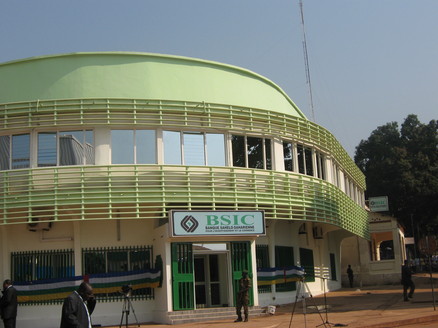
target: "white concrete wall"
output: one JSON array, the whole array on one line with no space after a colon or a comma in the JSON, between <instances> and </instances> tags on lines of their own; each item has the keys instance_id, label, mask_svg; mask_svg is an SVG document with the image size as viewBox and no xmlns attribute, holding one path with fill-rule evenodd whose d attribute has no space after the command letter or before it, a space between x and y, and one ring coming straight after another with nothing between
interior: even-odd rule
<instances>
[{"instance_id":1,"label":"white concrete wall","mask_svg":"<svg viewBox=\"0 0 438 328\"><path fill-rule=\"evenodd\" d=\"M301 291L307 292L307 287L313 296L319 295L330 290L335 290L341 288L340 255L340 245L341 241L340 237L330 232L330 230L336 230L336 228L328 225L323 226L324 235L322 239L314 239L312 232L312 223L306 223L307 227L307 234L298 234L299 228L303 222L278 220L268 223L267 236L262 238L257 239L257 243L270 245L270 247L281 246L290 246L294 248L294 253L295 265L300 265L299 250L301 248L313 249L315 275L322 278L322 274L330 276L330 253L335 254L337 276L337 280L315 278L315 282L306 283L307 286L301 286ZM277 292L272 285L272 292L259 294L259 305L262 306L287 304L295 301L297 297L297 291L287 292ZM273 260L274 253L271 247L270 259L273 267ZM298 297L303 296L301 292Z\"/></svg>"},{"instance_id":2,"label":"white concrete wall","mask_svg":"<svg viewBox=\"0 0 438 328\"><path fill-rule=\"evenodd\" d=\"M120 219L119 225L116 220L111 221L55 222L50 231L40 231L34 232L28 231L26 225L9 225L0 227L2 250L0 257L0 269L1 277L9 278L11 274L9 270L10 253L18 251L33 251L57 249L67 249L76 248L80 255L76 259L76 274L81 275L80 265L77 261L80 257L81 248L96 247L116 247L150 245L157 244L152 261L155 261L155 257L161 250L160 243L155 243L156 239L160 239L160 229L155 233L153 220L126 220ZM41 328L58 327L60 323L62 303L53 305L20 305L18 309L17 327L24 328ZM121 317L123 301L111 302L98 302L92 317L94 324L109 325L119 325ZM163 308L160 302L152 300L145 300L137 301L133 300L132 304L139 322L150 322L156 320L156 308ZM132 312L129 317L130 322L135 323L135 319Z\"/></svg>"},{"instance_id":3,"label":"white concrete wall","mask_svg":"<svg viewBox=\"0 0 438 328\"><path fill-rule=\"evenodd\" d=\"M125 220L121 219L110 221L61 222L56 222L51 230L47 232L29 232L24 225L1 227L2 237L6 235L7 241L2 241L2 245L7 245L7 250L3 250L2 254L17 251L59 249L75 248L102 247L109 247L147 245L153 245L153 262L157 255L161 255L163 262L163 287L155 289L155 300L133 301L135 312L139 322L167 322L167 312L172 311L172 304L171 255L167 224L159 227L151 220ZM302 222L282 221L269 221L267 236L258 238L255 243L269 244L272 249L277 245L294 247L295 264L299 264L299 247L313 249L316 275L319 271L330 270L330 260L329 253L334 253L338 263L340 257L339 248L340 240L328 231L334 228L327 225L323 227L324 233L323 239L314 239L312 233L312 223L308 223L307 234L298 234L298 230ZM18 326L24 328L33 328L36 321L41 322L40 328L59 326L62 304L39 306L19 306ZM103 325L119 325L122 312L122 301L116 302L99 302L93 315L93 323ZM287 304L295 301L297 296L295 291L291 292L276 292L274 287L272 293L258 294L258 304L261 306ZM340 280L333 281L316 278L315 282L307 283L313 296L319 295L326 291L340 288ZM5 255L1 255L1 268L9 267L3 263ZM136 321L132 313L129 318L131 323ZM339 277L341 269L336 267ZM256 249L252 247L253 257ZM275 252L270 255L272 261ZM7 272L2 272L4 277Z\"/></svg>"},{"instance_id":4,"label":"white concrete wall","mask_svg":"<svg viewBox=\"0 0 438 328\"><path fill-rule=\"evenodd\" d=\"M17 327L22 328L48 328L59 327L61 320L61 314L62 304L56 304L54 305L24 306L18 306L17 323ZM91 317L93 324L105 326L111 325L115 326L120 324L123 306L123 301L113 302L100 302L98 301L95 309ZM154 306L153 305L154 301L138 301L132 300L132 306L135 312L138 322L151 322L154 315L153 310ZM135 317L132 311L128 317L130 325L135 324Z\"/></svg>"},{"instance_id":5,"label":"white concrete wall","mask_svg":"<svg viewBox=\"0 0 438 328\"><path fill-rule=\"evenodd\" d=\"M166 313L172 310L172 297L171 264L170 246L168 242L168 224L155 228L154 233L153 247L154 249L154 258L160 254L163 262L163 282L162 287L155 289L154 312L153 321L158 322L167 322L168 318Z\"/></svg>"}]
</instances>

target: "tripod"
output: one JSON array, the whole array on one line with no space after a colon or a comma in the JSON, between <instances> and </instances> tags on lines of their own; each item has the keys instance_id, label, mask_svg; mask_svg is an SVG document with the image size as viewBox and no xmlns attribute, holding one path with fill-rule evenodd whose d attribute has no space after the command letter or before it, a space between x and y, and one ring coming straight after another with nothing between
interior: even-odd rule
<instances>
[{"instance_id":1,"label":"tripod","mask_svg":"<svg viewBox=\"0 0 438 328\"><path fill-rule=\"evenodd\" d=\"M301 296L303 304L303 312L304 318L305 328L307 327L306 314L306 300L305 291L307 290L308 294L313 302L314 306L320 317L322 321L322 325L326 328L327 323L324 320L314 300L310 290L303 277L297 283L297 287L295 300L291 315L290 323L289 324L289 328L290 328L298 299ZM330 328L330 325L327 326Z\"/></svg>"},{"instance_id":2,"label":"tripod","mask_svg":"<svg viewBox=\"0 0 438 328\"><path fill-rule=\"evenodd\" d=\"M323 280L323 287L324 299L325 317L325 324L329 325L329 327L333 324L328 321L328 308L326 294L326 280L329 279L322 276L317 277ZM317 326L318 327L324 324L324 323ZM325 325L324 326L325 328Z\"/></svg>"},{"instance_id":3,"label":"tripod","mask_svg":"<svg viewBox=\"0 0 438 328\"><path fill-rule=\"evenodd\" d=\"M124 300L122 310L122 314L120 323L119 328L123 327L122 326L124 316L125 318L125 327L127 328L128 326L128 319L130 312L131 309L133 313L138 327L140 327L140 326L137 319L134 308L133 307L130 299L129 296L125 295L124 296Z\"/></svg>"}]
</instances>

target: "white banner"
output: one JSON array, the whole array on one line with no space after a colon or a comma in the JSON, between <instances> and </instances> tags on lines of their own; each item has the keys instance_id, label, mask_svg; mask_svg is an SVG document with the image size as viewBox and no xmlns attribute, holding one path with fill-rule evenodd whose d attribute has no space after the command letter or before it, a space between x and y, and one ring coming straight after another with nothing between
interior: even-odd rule
<instances>
[{"instance_id":1,"label":"white banner","mask_svg":"<svg viewBox=\"0 0 438 328\"><path fill-rule=\"evenodd\" d=\"M369 197L369 207L371 212L378 212L389 211L388 198L387 196L382 196L378 197Z\"/></svg>"},{"instance_id":2,"label":"white banner","mask_svg":"<svg viewBox=\"0 0 438 328\"><path fill-rule=\"evenodd\" d=\"M229 235L237 236L238 235L265 235L265 223L263 211L188 211L170 210L170 218L171 236L206 236Z\"/></svg>"},{"instance_id":3,"label":"white banner","mask_svg":"<svg viewBox=\"0 0 438 328\"><path fill-rule=\"evenodd\" d=\"M415 240L414 237L405 237L405 245L411 244L415 244Z\"/></svg>"}]
</instances>

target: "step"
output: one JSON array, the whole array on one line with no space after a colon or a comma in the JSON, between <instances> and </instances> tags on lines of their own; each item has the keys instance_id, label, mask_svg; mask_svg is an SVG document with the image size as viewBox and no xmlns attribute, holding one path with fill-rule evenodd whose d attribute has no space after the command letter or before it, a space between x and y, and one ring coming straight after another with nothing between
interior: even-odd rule
<instances>
[{"instance_id":1,"label":"step","mask_svg":"<svg viewBox=\"0 0 438 328\"><path fill-rule=\"evenodd\" d=\"M171 324L180 324L187 323L208 321L225 320L229 319L231 320L236 318L236 309L233 307L221 307L219 308L206 308L194 310L188 310L180 311L168 312L168 317ZM257 306L249 308L249 317L259 316L266 313L266 309Z\"/></svg>"}]
</instances>

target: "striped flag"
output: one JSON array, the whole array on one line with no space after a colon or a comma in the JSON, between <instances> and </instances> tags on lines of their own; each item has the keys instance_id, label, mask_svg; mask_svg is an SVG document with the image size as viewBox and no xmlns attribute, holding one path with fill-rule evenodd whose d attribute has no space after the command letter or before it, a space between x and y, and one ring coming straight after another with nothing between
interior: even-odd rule
<instances>
[{"instance_id":1,"label":"striped flag","mask_svg":"<svg viewBox=\"0 0 438 328\"><path fill-rule=\"evenodd\" d=\"M117 273L97 274L92 274L85 276L78 276L60 279L55 279L39 280L28 282L14 282L14 287L17 289L18 303L28 303L52 301L61 300L68 296L72 291L76 290L84 280L92 285L94 294L98 297L101 294L118 293L123 285L130 285L133 290L144 288L155 288L159 286L161 275L161 271L156 269L149 270L133 271Z\"/></svg>"},{"instance_id":2,"label":"striped flag","mask_svg":"<svg viewBox=\"0 0 438 328\"><path fill-rule=\"evenodd\" d=\"M289 267L280 268L276 267L272 268L261 268L257 270L257 281L259 286L268 285L278 284L295 281L299 281L304 278L305 272L302 267L294 266L287 266Z\"/></svg>"}]
</instances>

